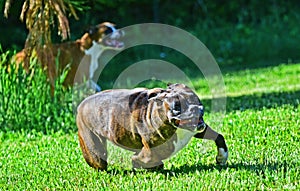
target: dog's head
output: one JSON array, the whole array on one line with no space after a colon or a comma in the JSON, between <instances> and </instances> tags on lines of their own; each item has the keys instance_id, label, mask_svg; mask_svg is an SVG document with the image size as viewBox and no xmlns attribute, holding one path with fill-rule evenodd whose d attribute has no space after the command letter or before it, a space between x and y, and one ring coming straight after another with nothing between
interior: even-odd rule
<instances>
[{"instance_id":1,"label":"dog's head","mask_svg":"<svg viewBox=\"0 0 300 191\"><path fill-rule=\"evenodd\" d=\"M167 116L169 123L178 128L185 129L196 133L204 131L206 127L206 125L203 119L204 112L204 108L198 97L190 88L183 84L172 84L167 86L168 88L159 92L155 92L154 95L150 95L150 99L158 99L164 102L165 107L167 107L166 112L167 110Z\"/></svg>"},{"instance_id":2,"label":"dog's head","mask_svg":"<svg viewBox=\"0 0 300 191\"><path fill-rule=\"evenodd\" d=\"M119 40L120 38L124 36L124 31L116 29L115 24L109 22L105 22L98 25L89 28L88 33L92 40L103 45L112 49L121 49L124 47L124 43Z\"/></svg>"},{"instance_id":3,"label":"dog's head","mask_svg":"<svg viewBox=\"0 0 300 191\"><path fill-rule=\"evenodd\" d=\"M77 40L77 42L81 44L80 45L82 50L86 50L90 48L93 44L93 42L99 43L103 45L105 48L117 50L124 48L124 43L119 39L125 35L124 31L116 29L115 24L108 22L103 22L103 23L93 26L89 27L85 32L81 39Z\"/></svg>"}]
</instances>

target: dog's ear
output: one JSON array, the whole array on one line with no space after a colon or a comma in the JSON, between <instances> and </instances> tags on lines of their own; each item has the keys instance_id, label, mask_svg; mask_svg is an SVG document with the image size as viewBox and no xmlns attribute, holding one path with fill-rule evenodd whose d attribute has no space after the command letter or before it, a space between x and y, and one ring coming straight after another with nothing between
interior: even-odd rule
<instances>
[{"instance_id":1,"label":"dog's ear","mask_svg":"<svg viewBox=\"0 0 300 191\"><path fill-rule=\"evenodd\" d=\"M158 94L162 93L164 90L160 88L156 88L148 90L147 96L148 94L148 100L152 99L158 96Z\"/></svg>"},{"instance_id":2,"label":"dog's ear","mask_svg":"<svg viewBox=\"0 0 300 191\"><path fill-rule=\"evenodd\" d=\"M91 36L98 32L98 27L96 26L89 26L85 31L85 33L87 33Z\"/></svg>"},{"instance_id":3,"label":"dog's ear","mask_svg":"<svg viewBox=\"0 0 300 191\"><path fill-rule=\"evenodd\" d=\"M81 39L77 39L75 42L76 46L80 47L82 43Z\"/></svg>"},{"instance_id":4,"label":"dog's ear","mask_svg":"<svg viewBox=\"0 0 300 191\"><path fill-rule=\"evenodd\" d=\"M177 83L172 84L174 83L168 83L167 87L169 87L167 88L172 90L175 89L183 89L187 87L183 84Z\"/></svg>"},{"instance_id":5,"label":"dog's ear","mask_svg":"<svg viewBox=\"0 0 300 191\"><path fill-rule=\"evenodd\" d=\"M145 91L139 91L134 93L129 96L128 104L131 113L132 112L136 110L139 110L146 105L147 105L147 100L148 102L147 97L148 99L147 92Z\"/></svg>"},{"instance_id":6,"label":"dog's ear","mask_svg":"<svg viewBox=\"0 0 300 191\"><path fill-rule=\"evenodd\" d=\"M170 86L174 84L170 82L168 82L167 85L168 88Z\"/></svg>"}]
</instances>

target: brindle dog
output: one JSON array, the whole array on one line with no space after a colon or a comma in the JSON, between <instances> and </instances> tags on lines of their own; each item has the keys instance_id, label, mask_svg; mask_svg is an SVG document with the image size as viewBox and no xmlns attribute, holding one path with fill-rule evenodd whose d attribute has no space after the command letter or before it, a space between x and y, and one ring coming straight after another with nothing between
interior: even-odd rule
<instances>
[{"instance_id":1,"label":"brindle dog","mask_svg":"<svg viewBox=\"0 0 300 191\"><path fill-rule=\"evenodd\" d=\"M228 150L223 136L210 128L203 120L204 110L203 106L198 97L192 90L183 84L170 84L166 89L156 88L152 89L138 88L129 90L127 89L117 89L104 91L93 95L87 98L78 106L76 123L77 122L80 145L86 162L92 167L104 171L107 167L107 139L116 145L135 153L132 157L132 163L134 168L158 169L163 167L163 160L168 158L184 147L192 137L205 139L214 140L218 149L218 154L216 158L217 163L221 165L225 165L228 157Z\"/></svg>"}]
</instances>

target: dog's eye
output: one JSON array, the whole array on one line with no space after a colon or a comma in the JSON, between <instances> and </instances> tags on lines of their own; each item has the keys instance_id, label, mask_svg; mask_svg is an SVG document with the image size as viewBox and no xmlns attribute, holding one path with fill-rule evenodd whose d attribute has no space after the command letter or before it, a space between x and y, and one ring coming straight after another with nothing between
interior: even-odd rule
<instances>
[{"instance_id":1,"label":"dog's eye","mask_svg":"<svg viewBox=\"0 0 300 191\"><path fill-rule=\"evenodd\" d=\"M181 113L181 106L180 101L174 101L172 107L173 110L179 113Z\"/></svg>"},{"instance_id":2,"label":"dog's eye","mask_svg":"<svg viewBox=\"0 0 300 191\"><path fill-rule=\"evenodd\" d=\"M113 29L111 27L107 27L107 28L104 33L106 34L104 35L107 35L113 32Z\"/></svg>"}]
</instances>

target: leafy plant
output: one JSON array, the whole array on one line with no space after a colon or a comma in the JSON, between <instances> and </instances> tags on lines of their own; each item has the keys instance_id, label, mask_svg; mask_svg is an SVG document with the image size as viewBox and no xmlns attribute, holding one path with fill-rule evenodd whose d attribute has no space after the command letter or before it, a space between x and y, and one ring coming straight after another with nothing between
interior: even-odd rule
<instances>
[{"instance_id":1,"label":"leafy plant","mask_svg":"<svg viewBox=\"0 0 300 191\"><path fill-rule=\"evenodd\" d=\"M60 0L34 0L36 1L29 0L25 0L23 4L20 16L20 19L26 23L26 26L29 31L24 47L25 55L24 65L28 67L29 65L30 58L33 52L36 52L38 57L45 58L40 62L48 62L47 59L52 60L54 59L49 46L52 43L51 38L51 30L57 22L58 28L58 33L62 38L63 40L67 39L70 35L70 31L69 22L66 13L68 12L72 15L77 19L78 19L75 9L82 10L83 4L84 6L84 1ZM4 16L8 17L8 13L11 6L12 0L6 0L4 12ZM55 17L57 21L55 22Z\"/></svg>"},{"instance_id":2,"label":"leafy plant","mask_svg":"<svg viewBox=\"0 0 300 191\"><path fill-rule=\"evenodd\" d=\"M0 127L2 132L13 131L23 131L28 132L32 130L40 131L46 133L54 132L60 130L67 131L74 130L75 126L73 117L72 106L72 95L70 90L66 89L62 86L62 81L58 79L55 83L55 93L52 97L50 94L50 84L44 71L40 66L36 64L36 59L34 59L30 62L35 74L27 73L22 67L16 69L15 64L8 61L8 52L1 54L0 73L1 73L0 78ZM10 73L8 73L8 67L10 67Z\"/></svg>"}]
</instances>

